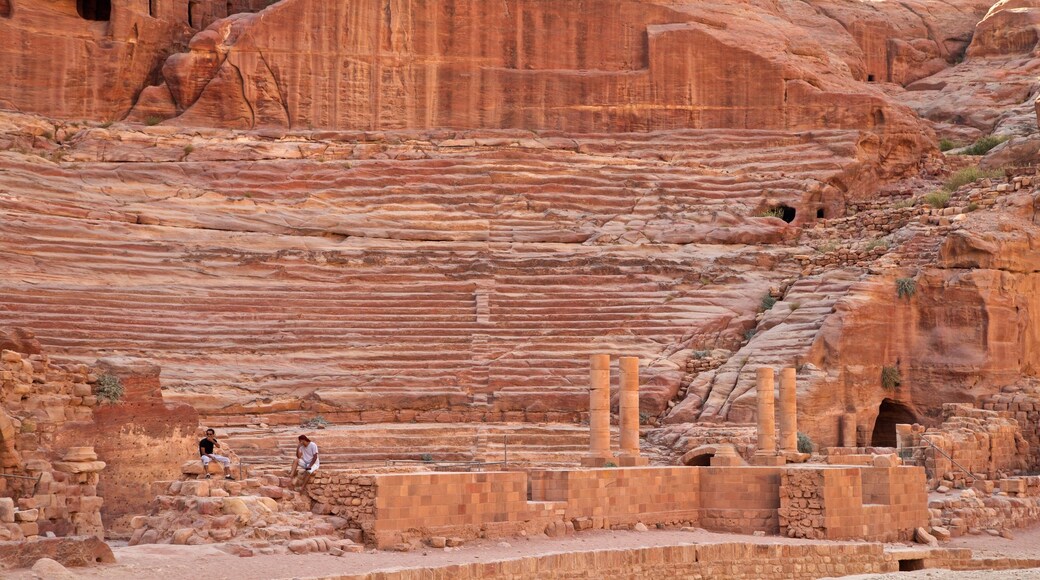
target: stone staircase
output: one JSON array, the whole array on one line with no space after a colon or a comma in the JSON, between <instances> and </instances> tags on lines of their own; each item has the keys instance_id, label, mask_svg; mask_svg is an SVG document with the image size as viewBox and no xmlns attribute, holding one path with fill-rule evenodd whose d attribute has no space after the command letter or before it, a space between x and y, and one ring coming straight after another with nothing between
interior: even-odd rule
<instances>
[{"instance_id":1,"label":"stone staircase","mask_svg":"<svg viewBox=\"0 0 1040 580\"><path fill-rule=\"evenodd\" d=\"M33 156L4 153L0 179L0 247L11 265L0 287L0 324L30 327L54 355L84 361L106 354L144 356L162 365L167 398L192 402L209 425L297 425L320 414L331 422L577 422L586 406L587 355L604 351L640 356L647 362L646 375L682 366L684 349L737 346L754 318L759 296L787 275L781 222L756 216L776 202L795 206L842 170L855 153L856 131L687 131L568 138L519 132L444 135L414 134L235 135L166 129L123 134L117 144L106 129L88 129L68 146L68 163L45 166ZM143 161L132 146L146 143L163 162Z\"/></svg>"},{"instance_id":2,"label":"stone staircase","mask_svg":"<svg viewBox=\"0 0 1040 580\"><path fill-rule=\"evenodd\" d=\"M299 553L319 551L339 554L363 550L361 530L344 518L311 514L311 499L288 488L289 478L266 474L259 477L235 481L212 479L160 482L152 485L156 495L150 515L134 517L131 524L134 530L129 545L169 543L192 545L214 543L234 545L229 551L241 555L254 550L265 554L289 551Z\"/></svg>"},{"instance_id":3,"label":"stone staircase","mask_svg":"<svg viewBox=\"0 0 1040 580\"><path fill-rule=\"evenodd\" d=\"M460 470L479 467L482 462L494 470L527 467L571 467L579 465L581 458L588 450L589 434L587 426L554 424L475 424L471 423L440 425L401 423L333 426L319 430L296 428L261 429L230 428L223 439L250 471L290 468L295 452L298 434L306 433L319 444L322 469L361 469L386 468L393 470L421 469L426 470L450 468ZM617 445L616 428L613 436Z\"/></svg>"}]
</instances>

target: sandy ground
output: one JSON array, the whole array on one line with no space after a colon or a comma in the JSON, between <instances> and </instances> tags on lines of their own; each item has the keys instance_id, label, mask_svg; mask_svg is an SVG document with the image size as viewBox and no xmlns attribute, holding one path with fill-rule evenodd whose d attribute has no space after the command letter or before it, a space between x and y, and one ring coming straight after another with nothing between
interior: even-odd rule
<instances>
[{"instance_id":1,"label":"sandy ground","mask_svg":"<svg viewBox=\"0 0 1040 580\"><path fill-rule=\"evenodd\" d=\"M335 557L322 554L257 556L245 558L230 555L212 546L151 545L113 548L118 562L114 565L70 569L79 578L123 580L153 578L168 580L230 579L253 580L308 578L339 574L352 574L397 568L430 567L473 562L484 562L561 552L723 542L790 543L827 543L772 537L759 537L698 531L652 530L647 532L621 531L603 531L585 532L568 538L552 539L542 536L494 541L473 542L457 549L428 549L404 553L392 552L369 552ZM1027 530L1018 530L1012 540L987 535L958 538L945 546L970 548L978 556L1040 557L1040 527ZM884 575L867 575L848 577L858 579L944 579L957 580L1040 579L1040 569L1025 571L973 572L958 573L936 570ZM29 570L1 575L12 580L28 580L35 577Z\"/></svg>"}]
</instances>

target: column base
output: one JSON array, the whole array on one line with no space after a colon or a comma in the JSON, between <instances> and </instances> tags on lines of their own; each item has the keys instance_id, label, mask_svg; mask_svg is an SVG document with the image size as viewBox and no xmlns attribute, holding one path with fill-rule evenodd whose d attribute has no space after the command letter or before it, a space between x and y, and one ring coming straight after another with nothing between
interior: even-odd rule
<instances>
[{"instance_id":1,"label":"column base","mask_svg":"<svg viewBox=\"0 0 1040 580\"><path fill-rule=\"evenodd\" d=\"M614 457L608 457L586 456L581 458L580 464L582 467L595 468L602 468L607 466L607 463L612 463L618 465Z\"/></svg>"},{"instance_id":2,"label":"column base","mask_svg":"<svg viewBox=\"0 0 1040 580\"><path fill-rule=\"evenodd\" d=\"M748 465L746 461L736 453L728 454L722 454L716 453L710 460L710 466L715 467L731 467L744 466Z\"/></svg>"},{"instance_id":3,"label":"column base","mask_svg":"<svg viewBox=\"0 0 1040 580\"><path fill-rule=\"evenodd\" d=\"M621 467L637 467L649 465L649 458L640 456L627 456L623 455L618 457L617 464Z\"/></svg>"},{"instance_id":4,"label":"column base","mask_svg":"<svg viewBox=\"0 0 1040 580\"><path fill-rule=\"evenodd\" d=\"M781 466L786 465L787 461L785 457L781 455L753 455L749 463L754 466Z\"/></svg>"}]
</instances>

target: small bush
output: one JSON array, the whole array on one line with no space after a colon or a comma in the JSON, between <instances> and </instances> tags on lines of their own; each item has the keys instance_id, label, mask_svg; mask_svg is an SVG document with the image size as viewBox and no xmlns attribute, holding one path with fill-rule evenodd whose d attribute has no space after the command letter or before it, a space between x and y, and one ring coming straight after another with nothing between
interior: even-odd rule
<instances>
[{"instance_id":1,"label":"small bush","mask_svg":"<svg viewBox=\"0 0 1040 580\"><path fill-rule=\"evenodd\" d=\"M328 426L328 422L322 415L318 415L303 423L302 426L306 428L315 429L323 429Z\"/></svg>"},{"instance_id":2,"label":"small bush","mask_svg":"<svg viewBox=\"0 0 1040 580\"><path fill-rule=\"evenodd\" d=\"M703 359L710 355L710 350L697 350L692 352L692 356L697 359Z\"/></svg>"},{"instance_id":3,"label":"small bush","mask_svg":"<svg viewBox=\"0 0 1040 580\"><path fill-rule=\"evenodd\" d=\"M989 171L981 170L976 167L967 167L952 174L944 183L943 190L950 192L955 191L963 186L984 178L998 178L1004 175L1003 170L993 170Z\"/></svg>"},{"instance_id":4,"label":"small bush","mask_svg":"<svg viewBox=\"0 0 1040 580\"><path fill-rule=\"evenodd\" d=\"M95 393L99 401L106 403L113 404L121 400L124 393L124 388L119 377L111 374L103 374L98 379L96 384Z\"/></svg>"},{"instance_id":5,"label":"small bush","mask_svg":"<svg viewBox=\"0 0 1040 580\"><path fill-rule=\"evenodd\" d=\"M968 212L973 212L979 209L979 205L975 202L971 202L966 206L965 211Z\"/></svg>"},{"instance_id":6,"label":"small bush","mask_svg":"<svg viewBox=\"0 0 1040 580\"><path fill-rule=\"evenodd\" d=\"M939 140L939 145L940 151L944 151L943 152L960 147L960 145L949 139L944 138Z\"/></svg>"},{"instance_id":7,"label":"small bush","mask_svg":"<svg viewBox=\"0 0 1040 580\"><path fill-rule=\"evenodd\" d=\"M190 144L189 144L185 146L183 150L185 155L186 156L190 155L194 150L194 146Z\"/></svg>"},{"instance_id":8,"label":"small bush","mask_svg":"<svg viewBox=\"0 0 1040 580\"><path fill-rule=\"evenodd\" d=\"M145 124L149 126L153 126L159 124L162 120L159 116L151 115L145 118Z\"/></svg>"},{"instance_id":9,"label":"small bush","mask_svg":"<svg viewBox=\"0 0 1040 580\"><path fill-rule=\"evenodd\" d=\"M777 303L777 299L768 294L767 294L762 297L761 302L761 307L763 311L767 311L771 309Z\"/></svg>"},{"instance_id":10,"label":"small bush","mask_svg":"<svg viewBox=\"0 0 1040 580\"><path fill-rule=\"evenodd\" d=\"M924 196L923 199L925 203L936 209L941 209L948 206L951 195L950 191L942 190L938 190Z\"/></svg>"},{"instance_id":11,"label":"small bush","mask_svg":"<svg viewBox=\"0 0 1040 580\"><path fill-rule=\"evenodd\" d=\"M618 467L616 463L612 462L606 462L604 465L605 468L614 468Z\"/></svg>"},{"instance_id":12,"label":"small bush","mask_svg":"<svg viewBox=\"0 0 1040 580\"><path fill-rule=\"evenodd\" d=\"M916 291L916 281L912 278L900 278L896 280L897 296L900 298L905 298L909 300L914 294Z\"/></svg>"},{"instance_id":13,"label":"small bush","mask_svg":"<svg viewBox=\"0 0 1040 580\"><path fill-rule=\"evenodd\" d=\"M881 383L884 388L890 390L895 388L901 385L901 376L898 368L894 366L886 366L882 368L881 377Z\"/></svg>"},{"instance_id":14,"label":"small bush","mask_svg":"<svg viewBox=\"0 0 1040 580\"><path fill-rule=\"evenodd\" d=\"M757 332L757 328L748 328L744 333L744 338L745 342L749 341L755 336Z\"/></svg>"},{"instance_id":15,"label":"small bush","mask_svg":"<svg viewBox=\"0 0 1040 580\"><path fill-rule=\"evenodd\" d=\"M912 207L916 204L917 199L911 197L904 200L902 200L894 204L894 208L898 209L902 209Z\"/></svg>"},{"instance_id":16,"label":"small bush","mask_svg":"<svg viewBox=\"0 0 1040 580\"><path fill-rule=\"evenodd\" d=\"M888 241L883 239L875 239L868 243L865 247L866 251L871 251L877 248L883 248L888 249L889 245Z\"/></svg>"},{"instance_id":17,"label":"small bush","mask_svg":"<svg viewBox=\"0 0 1040 580\"><path fill-rule=\"evenodd\" d=\"M970 146L965 149L964 153L968 155L984 155L994 148L1008 139L1006 136L996 136L990 135L979 139Z\"/></svg>"},{"instance_id":18,"label":"small bush","mask_svg":"<svg viewBox=\"0 0 1040 580\"><path fill-rule=\"evenodd\" d=\"M420 459L424 462L428 463L432 463L433 462L433 458L432 454L428 453L422 453L424 454L420 455Z\"/></svg>"},{"instance_id":19,"label":"small bush","mask_svg":"<svg viewBox=\"0 0 1040 580\"><path fill-rule=\"evenodd\" d=\"M782 219L784 215L784 211L781 207L776 207L765 210L758 215L761 217L770 217Z\"/></svg>"},{"instance_id":20,"label":"small bush","mask_svg":"<svg viewBox=\"0 0 1040 580\"><path fill-rule=\"evenodd\" d=\"M797 310L801 307L801 302L796 301L788 304L788 307L791 312L793 312Z\"/></svg>"},{"instance_id":21,"label":"small bush","mask_svg":"<svg viewBox=\"0 0 1040 580\"><path fill-rule=\"evenodd\" d=\"M832 241L823 244L817 248L817 251L821 253L829 253L836 250L841 246L836 242Z\"/></svg>"},{"instance_id":22,"label":"small bush","mask_svg":"<svg viewBox=\"0 0 1040 580\"><path fill-rule=\"evenodd\" d=\"M814 445L811 439L807 434L798 431L797 436L797 448L799 453L809 454L813 453Z\"/></svg>"}]
</instances>

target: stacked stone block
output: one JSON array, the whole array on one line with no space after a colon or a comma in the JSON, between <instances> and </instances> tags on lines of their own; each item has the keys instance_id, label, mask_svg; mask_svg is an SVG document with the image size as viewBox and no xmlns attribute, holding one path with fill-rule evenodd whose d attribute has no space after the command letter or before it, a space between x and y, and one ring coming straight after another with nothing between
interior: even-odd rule
<instances>
[{"instance_id":1,"label":"stacked stone block","mask_svg":"<svg viewBox=\"0 0 1040 580\"><path fill-rule=\"evenodd\" d=\"M1032 452L1028 457L1028 466L1032 469L1040 468L1040 456L1037 452L1040 448L1040 383L1027 383L1005 387L1002 392L982 400L980 404L983 409L999 412L1005 416L1016 420L1029 447Z\"/></svg>"},{"instance_id":2,"label":"stacked stone block","mask_svg":"<svg viewBox=\"0 0 1040 580\"><path fill-rule=\"evenodd\" d=\"M355 530L348 519L312 513L312 501L306 496L286 489L289 479L269 474L236 482L218 479L159 482L154 483L155 493L151 515L134 517L131 521L133 532L129 545L162 543L190 545L233 542L252 546L264 553L289 550L295 553L333 550L350 551L345 546L361 540L360 530ZM311 539L323 539L320 543Z\"/></svg>"},{"instance_id":3,"label":"stacked stone block","mask_svg":"<svg viewBox=\"0 0 1040 580\"><path fill-rule=\"evenodd\" d=\"M375 501L376 493L375 482L371 476L332 471L319 471L312 477L307 490L308 494L316 503L313 510L319 513L328 513L345 518L360 527L369 526L375 518Z\"/></svg>"},{"instance_id":4,"label":"stacked stone block","mask_svg":"<svg viewBox=\"0 0 1040 580\"><path fill-rule=\"evenodd\" d=\"M1017 421L1006 416L1002 411L978 409L969 405L952 403L943 405L944 422L935 428L904 430L900 435L902 448L912 447L913 452L901 452L916 460L923 460L928 473L930 486L934 488L941 485L961 488L971 486L975 480L983 479L994 480L1025 469L1030 452L1030 446L1024 437Z\"/></svg>"},{"instance_id":5,"label":"stacked stone block","mask_svg":"<svg viewBox=\"0 0 1040 580\"><path fill-rule=\"evenodd\" d=\"M1032 526L1040 522L1040 476L1030 476L1001 479L993 489L993 493L987 493L982 487L964 490L940 499L930 501L931 525L945 527L955 537L968 534L997 533L1016 528Z\"/></svg>"},{"instance_id":6,"label":"stacked stone block","mask_svg":"<svg viewBox=\"0 0 1040 580\"><path fill-rule=\"evenodd\" d=\"M0 354L0 464L6 474L21 476L17 478L0 477L0 539L29 539L49 532L58 535L87 535L102 538L104 534L100 511L104 500L96 494L100 473L105 467L90 447L73 447L62 451L60 438L66 423L91 420L98 401L91 391L98 377L85 365L53 366L45 355L28 355L4 349Z\"/></svg>"},{"instance_id":7,"label":"stacked stone block","mask_svg":"<svg viewBox=\"0 0 1040 580\"><path fill-rule=\"evenodd\" d=\"M863 539L877 541L892 541L911 540L915 529L929 524L929 516L923 469L915 467L872 468L845 467L802 467L785 469L780 490L780 519L781 533L785 536L814 539Z\"/></svg>"}]
</instances>

